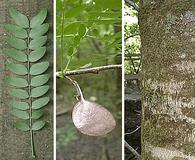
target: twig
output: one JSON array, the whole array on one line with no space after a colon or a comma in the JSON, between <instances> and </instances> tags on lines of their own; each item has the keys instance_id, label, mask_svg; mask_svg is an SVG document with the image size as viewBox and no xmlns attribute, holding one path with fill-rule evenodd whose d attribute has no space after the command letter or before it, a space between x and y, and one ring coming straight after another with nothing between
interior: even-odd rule
<instances>
[{"instance_id":1,"label":"twig","mask_svg":"<svg viewBox=\"0 0 195 160\"><path fill-rule=\"evenodd\" d=\"M128 7L132 7L137 11L139 11L139 8L135 2L131 0L125 0L125 2Z\"/></svg>"},{"instance_id":2,"label":"twig","mask_svg":"<svg viewBox=\"0 0 195 160\"><path fill-rule=\"evenodd\" d=\"M125 135L130 135L138 131L141 127L142 126L138 126L136 129L129 133L125 133Z\"/></svg>"},{"instance_id":3,"label":"twig","mask_svg":"<svg viewBox=\"0 0 195 160\"><path fill-rule=\"evenodd\" d=\"M134 155L140 160L141 157L139 153L125 141L124 140L125 144L125 147L130 151L132 151L130 152L134 154L132 155Z\"/></svg>"},{"instance_id":4,"label":"twig","mask_svg":"<svg viewBox=\"0 0 195 160\"><path fill-rule=\"evenodd\" d=\"M108 70L117 69L121 69L122 67L122 65L120 64L118 65L110 65L97 67L84 69L69 71L68 70L64 76L63 74L63 78L65 76L73 76L78 75L91 73L94 74L98 74L100 72ZM57 72L56 71L56 76L57 78L61 78L62 77L61 75L61 71Z\"/></svg>"}]
</instances>

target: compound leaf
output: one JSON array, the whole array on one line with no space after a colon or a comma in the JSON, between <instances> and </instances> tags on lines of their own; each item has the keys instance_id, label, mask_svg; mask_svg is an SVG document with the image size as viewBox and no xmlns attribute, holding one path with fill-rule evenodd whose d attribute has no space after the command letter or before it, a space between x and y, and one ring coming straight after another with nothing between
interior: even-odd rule
<instances>
[{"instance_id":1,"label":"compound leaf","mask_svg":"<svg viewBox=\"0 0 195 160\"><path fill-rule=\"evenodd\" d=\"M49 66L49 62L39 62L41 63L37 63L31 66L30 70L30 74L33 75L37 75L41 74L47 70Z\"/></svg>"},{"instance_id":2,"label":"compound leaf","mask_svg":"<svg viewBox=\"0 0 195 160\"><path fill-rule=\"evenodd\" d=\"M24 65L20 64L9 63L7 66L8 69L14 73L20 75L26 75L27 73L27 69Z\"/></svg>"},{"instance_id":3,"label":"compound leaf","mask_svg":"<svg viewBox=\"0 0 195 160\"><path fill-rule=\"evenodd\" d=\"M39 109L43 107L48 104L48 103L50 99L49 97L42 97L44 98L40 98L32 102L32 108L35 109Z\"/></svg>"},{"instance_id":4,"label":"compound leaf","mask_svg":"<svg viewBox=\"0 0 195 160\"><path fill-rule=\"evenodd\" d=\"M30 129L29 125L25 124L27 123L21 122L19 122L15 124L15 127L20 130L23 131L29 131Z\"/></svg>"},{"instance_id":5,"label":"compound leaf","mask_svg":"<svg viewBox=\"0 0 195 160\"><path fill-rule=\"evenodd\" d=\"M35 17L34 16L30 22L30 27L33 28L42 24L46 18L47 16L47 9L42 9Z\"/></svg>"},{"instance_id":6,"label":"compound leaf","mask_svg":"<svg viewBox=\"0 0 195 160\"><path fill-rule=\"evenodd\" d=\"M29 21L27 17L26 16L15 9L14 8L10 8L9 11L11 17L12 17L16 24L24 28L28 28L29 26Z\"/></svg>"},{"instance_id":7,"label":"compound leaf","mask_svg":"<svg viewBox=\"0 0 195 160\"><path fill-rule=\"evenodd\" d=\"M36 131L41 129L45 126L46 122L42 120L40 120L35 122L34 122L32 126L32 130Z\"/></svg>"},{"instance_id":8,"label":"compound leaf","mask_svg":"<svg viewBox=\"0 0 195 160\"><path fill-rule=\"evenodd\" d=\"M13 48L9 49L7 49L5 53L7 54L5 55L7 55L15 60L19 61L20 62L26 62L27 60L27 55L25 54L21 51L17 50Z\"/></svg>"},{"instance_id":9,"label":"compound leaf","mask_svg":"<svg viewBox=\"0 0 195 160\"><path fill-rule=\"evenodd\" d=\"M49 78L49 74L45 74L37 76L36 76L31 79L31 86L35 87L43 85L47 82L48 82Z\"/></svg>"},{"instance_id":10,"label":"compound leaf","mask_svg":"<svg viewBox=\"0 0 195 160\"><path fill-rule=\"evenodd\" d=\"M26 79L13 77L9 76L8 75L5 79L5 82L13 86L21 88L29 86L28 85L28 83Z\"/></svg>"},{"instance_id":11,"label":"compound leaf","mask_svg":"<svg viewBox=\"0 0 195 160\"><path fill-rule=\"evenodd\" d=\"M37 87L32 89L31 93L31 97L36 98L41 96L47 93L49 89L49 86L48 85L44 85L44 86Z\"/></svg>"}]
</instances>

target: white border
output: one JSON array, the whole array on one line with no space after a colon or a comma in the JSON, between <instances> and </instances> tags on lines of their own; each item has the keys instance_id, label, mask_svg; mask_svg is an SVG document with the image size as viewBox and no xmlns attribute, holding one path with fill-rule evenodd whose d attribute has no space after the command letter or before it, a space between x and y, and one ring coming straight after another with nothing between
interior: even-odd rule
<instances>
[{"instance_id":1,"label":"white border","mask_svg":"<svg viewBox=\"0 0 195 160\"><path fill-rule=\"evenodd\" d=\"M54 157L53 155L54 160L56 160L56 0L53 0L53 43L54 49L53 54L54 58L52 59L54 59L54 63L52 64L54 64L53 69L54 67L53 80L53 91L54 92L53 96L54 94L53 99L53 114L54 112L53 117L53 151Z\"/></svg>"},{"instance_id":2,"label":"white border","mask_svg":"<svg viewBox=\"0 0 195 160\"><path fill-rule=\"evenodd\" d=\"M122 0L122 160L126 159L125 158L124 147L124 141L125 125L124 121L125 117L125 110L124 107L125 109L124 101L125 103L124 98L124 84L125 80L124 73L124 46L125 48L124 41L124 4L125 4L124 0Z\"/></svg>"}]
</instances>

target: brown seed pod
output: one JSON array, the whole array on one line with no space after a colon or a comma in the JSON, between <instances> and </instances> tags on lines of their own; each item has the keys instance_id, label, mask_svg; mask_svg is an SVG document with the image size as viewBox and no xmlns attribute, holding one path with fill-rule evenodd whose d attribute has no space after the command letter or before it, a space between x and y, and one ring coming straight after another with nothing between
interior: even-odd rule
<instances>
[{"instance_id":1,"label":"brown seed pod","mask_svg":"<svg viewBox=\"0 0 195 160\"><path fill-rule=\"evenodd\" d=\"M81 133L92 136L101 136L105 135L110 132L115 128L116 124L115 120L111 113L105 108L98 104L91 102L85 100L83 96L82 92L77 82L67 77L74 85L77 89L78 95L79 99L78 97L79 102L74 106L72 114L72 119L75 126Z\"/></svg>"}]
</instances>

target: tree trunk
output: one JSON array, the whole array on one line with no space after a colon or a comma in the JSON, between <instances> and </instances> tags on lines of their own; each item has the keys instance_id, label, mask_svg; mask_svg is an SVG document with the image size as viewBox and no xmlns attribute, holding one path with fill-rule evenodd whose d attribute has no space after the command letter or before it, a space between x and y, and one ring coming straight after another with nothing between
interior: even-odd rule
<instances>
[{"instance_id":1,"label":"tree trunk","mask_svg":"<svg viewBox=\"0 0 195 160\"><path fill-rule=\"evenodd\" d=\"M142 47L141 50L143 57L143 83L142 126L142 160L195 160L195 1L191 0L166 0L162 1L158 0L143 0L143 1L140 7L139 20Z\"/></svg>"},{"instance_id":2,"label":"tree trunk","mask_svg":"<svg viewBox=\"0 0 195 160\"><path fill-rule=\"evenodd\" d=\"M32 17L37 14L40 9L44 8L48 8L48 16L46 22L50 24L50 29L48 33L47 50L46 56L43 58L50 61L50 67L53 63L53 32L52 27L53 21L53 4L51 0L44 0L40 2L40 0L1 0L0 3L0 92L1 90L0 97L1 102L0 105L0 159L5 160L31 160L31 153L30 136L29 132L23 132L18 130L14 128L14 123L16 120L10 113L11 108L3 103L3 101L9 101L10 97L6 94L6 90L3 80L8 71L6 69L6 64L8 60L5 56L4 52L6 48L11 48L5 44L4 41L6 34L6 32L4 28L5 24L10 23L11 19L8 11L10 7L14 7L21 12L30 17ZM45 108L44 118L48 125L41 130L34 133L35 143L35 149L37 157L36 160L51 160L53 156L53 119L52 100ZM51 91L53 86L52 83L53 69L51 66L48 71L51 76L50 81L50 85ZM53 93L52 91L49 92L51 99L53 94Z\"/></svg>"}]
</instances>

